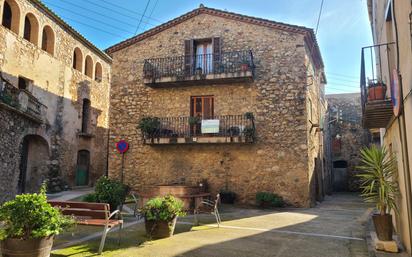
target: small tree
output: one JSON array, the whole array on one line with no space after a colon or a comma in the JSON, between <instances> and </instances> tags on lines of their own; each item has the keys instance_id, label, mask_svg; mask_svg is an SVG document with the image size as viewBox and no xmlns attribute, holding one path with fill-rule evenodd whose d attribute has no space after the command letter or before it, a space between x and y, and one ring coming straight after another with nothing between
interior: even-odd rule
<instances>
[{"instance_id":1,"label":"small tree","mask_svg":"<svg viewBox=\"0 0 412 257\"><path fill-rule=\"evenodd\" d=\"M389 214L392 209L397 210L396 202L395 198L398 192L398 185L396 181L397 172L396 157L389 155L384 147L380 148L374 145L369 148L363 148L361 151L361 165L357 167L363 172L357 175L361 181L362 196L366 202L375 203L380 215Z\"/></svg>"}]
</instances>

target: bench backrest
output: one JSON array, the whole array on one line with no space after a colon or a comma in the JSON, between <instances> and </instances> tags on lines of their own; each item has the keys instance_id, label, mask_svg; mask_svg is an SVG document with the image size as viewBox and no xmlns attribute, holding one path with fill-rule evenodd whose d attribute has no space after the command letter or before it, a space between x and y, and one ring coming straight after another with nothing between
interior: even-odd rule
<instances>
[{"instance_id":1,"label":"bench backrest","mask_svg":"<svg viewBox=\"0 0 412 257\"><path fill-rule=\"evenodd\" d=\"M64 201L56 201L51 200L47 201L54 207L59 207L64 215L73 215L77 217L87 217L95 219L108 219L110 215L110 208L109 204L103 203L88 203L84 202Z\"/></svg>"}]
</instances>

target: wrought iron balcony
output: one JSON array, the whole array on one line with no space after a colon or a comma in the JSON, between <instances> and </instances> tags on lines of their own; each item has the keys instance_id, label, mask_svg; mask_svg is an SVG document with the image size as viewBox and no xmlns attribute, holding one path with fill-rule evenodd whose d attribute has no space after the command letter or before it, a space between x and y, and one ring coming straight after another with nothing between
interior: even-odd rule
<instances>
[{"instance_id":1,"label":"wrought iron balcony","mask_svg":"<svg viewBox=\"0 0 412 257\"><path fill-rule=\"evenodd\" d=\"M29 91L20 89L16 87L5 81L0 81L0 103L1 103L25 115L35 121L40 122L44 122L45 120L46 111L47 107L43 104L32 94Z\"/></svg>"},{"instance_id":2,"label":"wrought iron balcony","mask_svg":"<svg viewBox=\"0 0 412 257\"><path fill-rule=\"evenodd\" d=\"M218 54L208 54L184 56L149 59L145 60L143 71L144 83L149 86L153 87L193 85L212 83L223 83L246 82L253 80L255 66L254 65L252 50L243 51L225 52Z\"/></svg>"},{"instance_id":3,"label":"wrought iron balcony","mask_svg":"<svg viewBox=\"0 0 412 257\"><path fill-rule=\"evenodd\" d=\"M252 113L248 113L244 115L234 115L214 116L207 119L202 119L202 117L166 117L162 118L154 117L147 117L142 119L140 129L142 130L143 140L145 144L188 144L211 143L253 143L255 139L255 128L254 117ZM142 125L142 121L147 122Z\"/></svg>"},{"instance_id":4,"label":"wrought iron balcony","mask_svg":"<svg viewBox=\"0 0 412 257\"><path fill-rule=\"evenodd\" d=\"M385 128L388 124L392 117L393 110L389 87L391 82L391 73L392 69L390 60L391 56L391 46L395 43L386 43L371 46L363 47L361 54L361 64L360 85L361 93L362 115L362 119L363 127L371 129L376 128Z\"/></svg>"}]
</instances>

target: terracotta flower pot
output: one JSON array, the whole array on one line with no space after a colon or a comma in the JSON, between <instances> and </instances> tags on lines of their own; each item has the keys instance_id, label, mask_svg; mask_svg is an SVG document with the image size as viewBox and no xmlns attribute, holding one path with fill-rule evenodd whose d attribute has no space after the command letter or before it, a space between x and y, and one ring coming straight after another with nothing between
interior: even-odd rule
<instances>
[{"instance_id":1,"label":"terracotta flower pot","mask_svg":"<svg viewBox=\"0 0 412 257\"><path fill-rule=\"evenodd\" d=\"M28 240L10 238L5 240L1 241L1 252L3 257L49 257L53 243L54 236L48 236L50 237L35 239L26 239Z\"/></svg>"},{"instance_id":2,"label":"terracotta flower pot","mask_svg":"<svg viewBox=\"0 0 412 257\"><path fill-rule=\"evenodd\" d=\"M242 63L244 64L241 64L241 71L244 72L248 71L249 67L250 66L246 63Z\"/></svg>"},{"instance_id":3,"label":"terracotta flower pot","mask_svg":"<svg viewBox=\"0 0 412 257\"><path fill-rule=\"evenodd\" d=\"M384 241L391 241L392 239L393 232L392 215L388 214L382 215L378 214L374 214L372 217L374 225L377 235L378 239Z\"/></svg>"},{"instance_id":4,"label":"terracotta flower pot","mask_svg":"<svg viewBox=\"0 0 412 257\"><path fill-rule=\"evenodd\" d=\"M177 217L170 221L166 221L146 220L145 218L145 224L146 234L150 237L154 239L158 239L170 237L173 235L177 219Z\"/></svg>"},{"instance_id":5,"label":"terracotta flower pot","mask_svg":"<svg viewBox=\"0 0 412 257\"><path fill-rule=\"evenodd\" d=\"M382 83L379 83L371 85L368 88L368 101L380 100L384 100L385 99L386 91L386 86Z\"/></svg>"}]
</instances>

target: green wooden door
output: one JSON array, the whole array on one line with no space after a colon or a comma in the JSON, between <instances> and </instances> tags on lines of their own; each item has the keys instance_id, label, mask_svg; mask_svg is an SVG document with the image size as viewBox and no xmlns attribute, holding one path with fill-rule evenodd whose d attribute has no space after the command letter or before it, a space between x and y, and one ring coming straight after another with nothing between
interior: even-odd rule
<instances>
[{"instance_id":1,"label":"green wooden door","mask_svg":"<svg viewBox=\"0 0 412 257\"><path fill-rule=\"evenodd\" d=\"M88 184L89 171L90 159L90 155L89 151L85 150L82 150L78 152L78 156L76 172L76 185L79 186L84 186Z\"/></svg>"}]
</instances>

